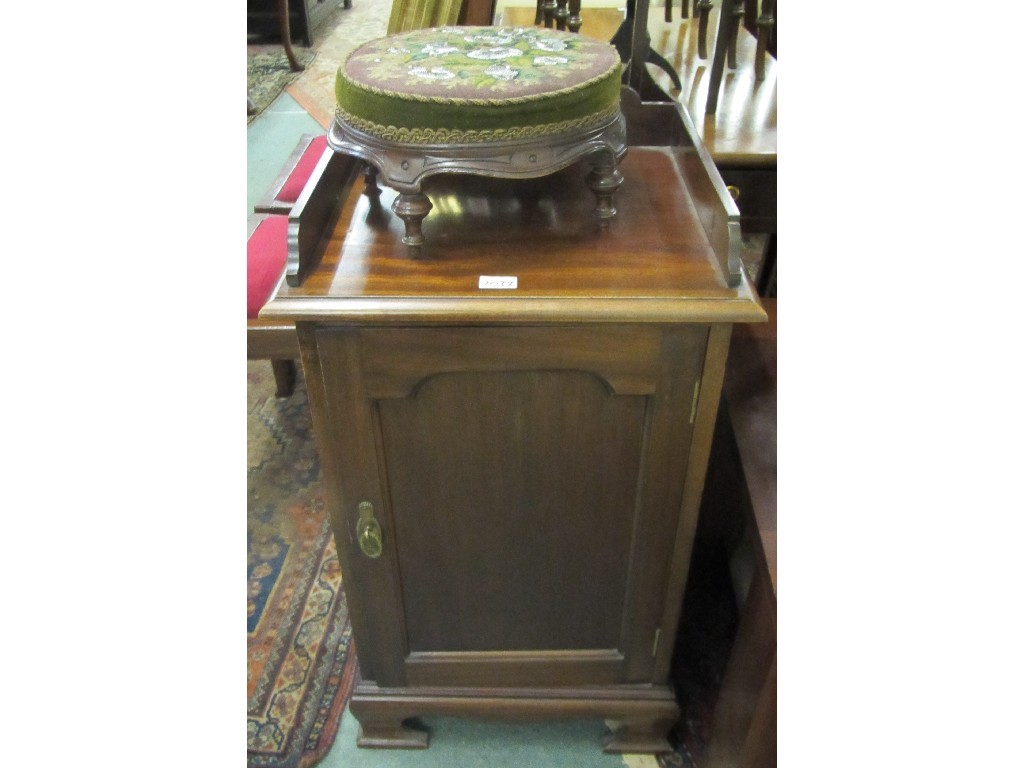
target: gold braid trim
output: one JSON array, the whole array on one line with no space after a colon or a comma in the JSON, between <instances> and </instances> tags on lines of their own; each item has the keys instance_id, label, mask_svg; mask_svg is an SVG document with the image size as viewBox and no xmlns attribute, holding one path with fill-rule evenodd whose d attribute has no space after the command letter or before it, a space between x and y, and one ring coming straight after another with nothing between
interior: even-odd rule
<instances>
[{"instance_id":1,"label":"gold braid trim","mask_svg":"<svg viewBox=\"0 0 1024 768\"><path fill-rule=\"evenodd\" d=\"M614 104L598 112L580 118L530 126L475 130L467 130L440 128L401 128L394 126L387 126L355 116L338 107L336 114L338 120L366 134L391 142L405 144L459 144L482 143L534 138L593 127L612 118L619 110L619 104Z\"/></svg>"}]
</instances>

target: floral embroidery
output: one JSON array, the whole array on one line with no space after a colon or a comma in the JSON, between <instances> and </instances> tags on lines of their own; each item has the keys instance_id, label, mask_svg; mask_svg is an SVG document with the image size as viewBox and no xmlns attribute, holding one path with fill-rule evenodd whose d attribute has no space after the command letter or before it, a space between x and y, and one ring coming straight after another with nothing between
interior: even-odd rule
<instances>
[{"instance_id":1,"label":"floral embroidery","mask_svg":"<svg viewBox=\"0 0 1024 768\"><path fill-rule=\"evenodd\" d=\"M534 43L534 47L535 47L548 52L559 52L567 50L568 46L563 40L551 38L544 39L538 38Z\"/></svg>"},{"instance_id":2,"label":"floral embroidery","mask_svg":"<svg viewBox=\"0 0 1024 768\"><path fill-rule=\"evenodd\" d=\"M522 52L517 48L502 48L492 47L490 48L476 49L465 54L470 58L480 60L488 60L510 58L522 55Z\"/></svg>"},{"instance_id":3,"label":"floral embroidery","mask_svg":"<svg viewBox=\"0 0 1024 768\"><path fill-rule=\"evenodd\" d=\"M619 67L618 53L609 45L570 33L529 27L487 28L462 27L425 29L379 39L363 45L351 54L338 75L351 86L372 92L428 99L496 99L502 101L549 97L563 86L574 90L610 75Z\"/></svg>"},{"instance_id":4,"label":"floral embroidery","mask_svg":"<svg viewBox=\"0 0 1024 768\"><path fill-rule=\"evenodd\" d=\"M429 56L442 56L449 53L454 53L459 51L459 48L446 43L436 44L429 43L424 45L422 51Z\"/></svg>"},{"instance_id":5,"label":"floral embroidery","mask_svg":"<svg viewBox=\"0 0 1024 768\"><path fill-rule=\"evenodd\" d=\"M455 73L442 67L434 67L429 70L425 67L421 66L417 66L409 69L409 73L414 76L430 80L446 80L456 77Z\"/></svg>"},{"instance_id":6,"label":"floral embroidery","mask_svg":"<svg viewBox=\"0 0 1024 768\"><path fill-rule=\"evenodd\" d=\"M473 44L482 44L506 46L510 45L515 41L515 37L511 34L491 33L484 33L486 34L468 35L462 38L467 42Z\"/></svg>"},{"instance_id":7,"label":"floral embroidery","mask_svg":"<svg viewBox=\"0 0 1024 768\"><path fill-rule=\"evenodd\" d=\"M509 81L515 79L519 74L519 70L513 69L507 63L500 65L494 65L485 70L485 73L497 79Z\"/></svg>"}]
</instances>

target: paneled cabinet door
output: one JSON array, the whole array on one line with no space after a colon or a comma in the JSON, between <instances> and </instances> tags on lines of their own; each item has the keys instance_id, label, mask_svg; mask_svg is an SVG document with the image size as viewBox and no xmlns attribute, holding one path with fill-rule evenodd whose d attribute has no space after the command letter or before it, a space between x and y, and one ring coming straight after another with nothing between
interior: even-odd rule
<instances>
[{"instance_id":1,"label":"paneled cabinet door","mask_svg":"<svg viewBox=\"0 0 1024 768\"><path fill-rule=\"evenodd\" d=\"M436 328L322 327L312 330L322 389L320 439L327 488L363 676L381 686L560 686L652 682L655 645L658 641L708 330L706 326L620 326Z\"/></svg>"}]
</instances>

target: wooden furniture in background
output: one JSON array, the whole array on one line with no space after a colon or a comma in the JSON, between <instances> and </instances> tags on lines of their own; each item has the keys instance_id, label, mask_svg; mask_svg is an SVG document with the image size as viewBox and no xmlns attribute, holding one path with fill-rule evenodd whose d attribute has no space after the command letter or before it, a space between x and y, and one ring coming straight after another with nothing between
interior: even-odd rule
<instances>
[{"instance_id":1,"label":"wooden furniture in background","mask_svg":"<svg viewBox=\"0 0 1024 768\"><path fill-rule=\"evenodd\" d=\"M766 317L748 283L728 284L738 213L681 109L670 104L645 104L623 89L630 135L626 180L617 203L620 215L601 233L577 191L586 170L575 165L541 180L505 180L453 175L430 179L437 214L424 223L436 248L431 260L408 260L394 237L401 224L388 210L394 191L363 195L356 167L351 167L336 210L298 251L298 271L305 278L282 285L261 315L296 323L325 484L362 672L351 700L363 747L426 747L428 736L404 721L415 716L445 715L499 718L610 718L618 723L605 749L626 752L662 751L679 710L667 679L732 325Z\"/></svg>"},{"instance_id":2,"label":"wooden furniture in background","mask_svg":"<svg viewBox=\"0 0 1024 768\"><path fill-rule=\"evenodd\" d=\"M717 109L724 67L726 63L730 69L736 69L740 60L737 53L741 31L746 28L743 22L745 15L756 12L757 1L743 2L736 0L722 0L716 43L705 110L706 114L713 114ZM749 59L753 64L755 82L765 80L768 55L775 56L774 14L775 0L763 0L761 10L757 12L754 35L755 49Z\"/></svg>"},{"instance_id":3,"label":"wooden furniture in background","mask_svg":"<svg viewBox=\"0 0 1024 768\"><path fill-rule=\"evenodd\" d=\"M675 28L662 24L652 27L652 44L672 63L678 73L683 88L675 92L671 81L663 72L649 70L652 81L667 99L672 93L686 109L696 128L698 135L712 157L724 181L738 192L737 204L741 213L741 224L744 234L763 236L765 244L759 275L759 293L773 296L775 289L775 268L777 197L777 66L773 57L764 58L764 78L759 80L753 63L757 50L757 40L742 27L736 34L736 56L740 65L723 77L718 89L711 83L707 63L701 60L698 50L698 30L692 20ZM712 93L719 94L714 110L708 111ZM711 13L711 22L716 24L721 8ZM595 20L601 9L596 9L587 16ZM724 62L726 50L716 45L716 54L720 50Z\"/></svg>"},{"instance_id":4,"label":"wooden furniture in background","mask_svg":"<svg viewBox=\"0 0 1024 768\"><path fill-rule=\"evenodd\" d=\"M699 55L699 20L691 18L684 22L669 24L659 20L649 22L649 41L634 38L630 44L646 44L663 55L678 75L681 87L677 89L669 72L653 67L633 68L627 75L648 101L677 101L685 107L700 140L707 149L726 184L737 189L742 231L747 235L764 236L765 244L759 275L759 290L764 296L774 293L777 166L777 73L774 59L766 57L764 80L757 80L753 66L742 65L722 79L717 107L714 112L706 112L709 95L708 63ZM586 19L580 34L604 40L623 33L624 13L611 7L586 9ZM515 26L530 25L533 18L533 8L506 7L499 15L497 23ZM739 62L753 62L757 47L757 40L743 28L737 36L737 57ZM710 10L710 24L717 24L719 10Z\"/></svg>"},{"instance_id":5,"label":"wooden furniture in background","mask_svg":"<svg viewBox=\"0 0 1024 768\"><path fill-rule=\"evenodd\" d=\"M680 7L680 18L685 19L690 18L690 4L691 0L681 0ZM667 23L672 21L672 11L674 0L665 0L664 9L664 19ZM693 0L694 12L695 16L697 12L696 8L698 0Z\"/></svg>"},{"instance_id":6,"label":"wooden furniture in background","mask_svg":"<svg viewBox=\"0 0 1024 768\"><path fill-rule=\"evenodd\" d=\"M497 0L464 0L459 21L459 25L476 26L484 26L491 25L493 22Z\"/></svg>"},{"instance_id":7,"label":"wooden furniture in background","mask_svg":"<svg viewBox=\"0 0 1024 768\"><path fill-rule=\"evenodd\" d=\"M328 15L341 5L346 9L351 8L352 0L295 0L289 5L287 0L247 0L247 25L249 34L279 38L284 46L293 70L299 72L302 68L291 52L292 40L297 40L303 45L308 47L313 45L313 33L321 25Z\"/></svg>"},{"instance_id":8,"label":"wooden furniture in background","mask_svg":"<svg viewBox=\"0 0 1024 768\"><path fill-rule=\"evenodd\" d=\"M284 49L292 71L296 72L303 71L304 67L297 59L293 51L291 35L289 5L288 0L277 0L278 18L280 33Z\"/></svg>"}]
</instances>

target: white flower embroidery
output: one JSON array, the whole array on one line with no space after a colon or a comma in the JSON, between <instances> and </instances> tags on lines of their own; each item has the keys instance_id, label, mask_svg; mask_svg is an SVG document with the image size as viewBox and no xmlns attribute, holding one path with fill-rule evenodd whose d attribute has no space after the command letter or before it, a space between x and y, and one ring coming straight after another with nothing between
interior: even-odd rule
<instances>
[{"instance_id":1,"label":"white flower embroidery","mask_svg":"<svg viewBox=\"0 0 1024 768\"><path fill-rule=\"evenodd\" d=\"M474 50L466 54L470 58L480 60L491 60L509 58L518 56L523 53L517 48L509 48L491 47L489 48L482 48Z\"/></svg>"},{"instance_id":2,"label":"white flower embroidery","mask_svg":"<svg viewBox=\"0 0 1024 768\"><path fill-rule=\"evenodd\" d=\"M455 73L443 67L434 67L428 70L427 67L419 66L409 68L409 74L421 78L431 80L446 80L456 77Z\"/></svg>"},{"instance_id":3,"label":"white flower embroidery","mask_svg":"<svg viewBox=\"0 0 1024 768\"><path fill-rule=\"evenodd\" d=\"M550 66L554 65L565 64L569 62L569 58L558 56L538 56L533 59L534 66Z\"/></svg>"},{"instance_id":4,"label":"white flower embroidery","mask_svg":"<svg viewBox=\"0 0 1024 768\"><path fill-rule=\"evenodd\" d=\"M547 52L559 52L567 50L568 47L565 41L558 39L546 39L538 38L535 43L535 47Z\"/></svg>"},{"instance_id":5,"label":"white flower embroidery","mask_svg":"<svg viewBox=\"0 0 1024 768\"><path fill-rule=\"evenodd\" d=\"M497 79L508 81L515 79L519 75L519 71L510 67L507 63L500 65L493 65L485 70L485 73Z\"/></svg>"},{"instance_id":6,"label":"white flower embroidery","mask_svg":"<svg viewBox=\"0 0 1024 768\"><path fill-rule=\"evenodd\" d=\"M447 43L436 44L432 43L424 44L422 52L430 56L442 56L449 53L456 52L460 49Z\"/></svg>"},{"instance_id":7,"label":"white flower embroidery","mask_svg":"<svg viewBox=\"0 0 1024 768\"><path fill-rule=\"evenodd\" d=\"M467 42L473 44L485 44L495 46L507 46L512 44L515 40L515 36L506 34L499 34L485 33L487 34L469 35L462 38Z\"/></svg>"}]
</instances>

